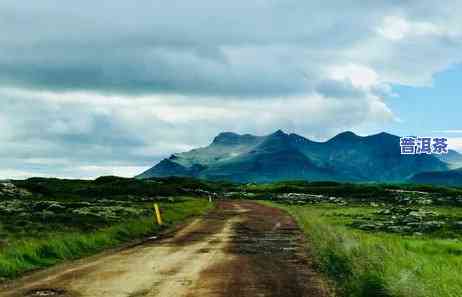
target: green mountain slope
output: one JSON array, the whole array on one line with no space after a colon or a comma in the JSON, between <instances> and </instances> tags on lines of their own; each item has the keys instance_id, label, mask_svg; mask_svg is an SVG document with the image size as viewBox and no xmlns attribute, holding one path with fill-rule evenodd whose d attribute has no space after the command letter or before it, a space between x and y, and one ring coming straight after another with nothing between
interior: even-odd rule
<instances>
[{"instance_id":1,"label":"green mountain slope","mask_svg":"<svg viewBox=\"0 0 462 297\"><path fill-rule=\"evenodd\" d=\"M437 155L438 158L442 161L448 164L449 164L450 169L453 169L462 168L462 154L459 153L453 150L449 150L448 154Z\"/></svg>"},{"instance_id":2,"label":"green mountain slope","mask_svg":"<svg viewBox=\"0 0 462 297\"><path fill-rule=\"evenodd\" d=\"M366 181L403 181L420 172L429 171L442 171L450 169L448 164L431 155L418 155L412 156L400 154L399 137L385 133L370 136L362 137L350 132L344 132L325 142L312 141L296 134L287 134L279 130L272 134L265 136L241 135L229 132L219 134L209 146L173 155L169 158L163 160L152 168L137 177L142 178L169 176L187 176L218 180L228 180L242 182L266 182L291 179L316 180Z\"/></svg>"},{"instance_id":3,"label":"green mountain slope","mask_svg":"<svg viewBox=\"0 0 462 297\"><path fill-rule=\"evenodd\" d=\"M462 186L462 168L458 169L445 171L441 171L425 172L415 174L410 180L411 182L421 184L447 185L448 186Z\"/></svg>"}]
</instances>

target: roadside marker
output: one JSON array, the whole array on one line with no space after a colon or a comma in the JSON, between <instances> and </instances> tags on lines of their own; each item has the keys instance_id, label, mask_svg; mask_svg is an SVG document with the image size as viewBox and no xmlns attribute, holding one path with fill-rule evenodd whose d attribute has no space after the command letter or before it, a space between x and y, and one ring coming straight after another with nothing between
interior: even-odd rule
<instances>
[{"instance_id":1,"label":"roadside marker","mask_svg":"<svg viewBox=\"0 0 462 297\"><path fill-rule=\"evenodd\" d=\"M157 223L158 225L162 225L162 220L160 211L157 203L154 204L156 219L157 219Z\"/></svg>"}]
</instances>

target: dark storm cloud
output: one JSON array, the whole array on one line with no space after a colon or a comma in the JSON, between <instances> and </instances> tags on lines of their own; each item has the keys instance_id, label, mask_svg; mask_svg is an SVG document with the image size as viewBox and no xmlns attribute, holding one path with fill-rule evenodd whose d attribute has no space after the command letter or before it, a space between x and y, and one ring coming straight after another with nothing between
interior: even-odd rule
<instances>
[{"instance_id":1,"label":"dark storm cloud","mask_svg":"<svg viewBox=\"0 0 462 297\"><path fill-rule=\"evenodd\" d=\"M133 93L174 93L207 95L274 96L303 93L311 90L313 84L300 74L300 64L308 62L314 79L322 61L314 62L318 57L310 57L306 50L321 49L333 50L346 47L368 36L373 28L360 30L364 22L375 22L374 17L382 5L354 4L353 0L332 4L321 4L314 2L286 1L246 1L242 0L230 2L216 1L144 1L128 2L106 1L79 1L70 6L58 1L47 0L26 5L16 1L3 1L0 6L0 24L7 35L0 37L0 84L35 88L65 90L88 90ZM349 9L351 14L337 15L334 9ZM355 19L359 14L363 14L361 21Z\"/></svg>"},{"instance_id":2,"label":"dark storm cloud","mask_svg":"<svg viewBox=\"0 0 462 297\"><path fill-rule=\"evenodd\" d=\"M211 0L189 1L78 1L70 5L54 0L27 3L5 0L0 3L0 26L5 34L0 35L0 85L11 85L30 88L61 90L88 90L129 94L168 93L191 95L248 96L277 96L307 93L322 79L322 67L332 63L347 63L352 57L346 51L373 38L384 17L388 15L400 15L416 21L426 18L438 21L444 20L451 11L443 8L434 9L433 1L305 1L253 0L219 1ZM366 61L369 53L365 53L365 61L386 69L376 61ZM457 4L440 6L453 7Z\"/></svg>"},{"instance_id":3,"label":"dark storm cloud","mask_svg":"<svg viewBox=\"0 0 462 297\"><path fill-rule=\"evenodd\" d=\"M33 58L25 62L15 58L8 62L0 63L0 81L4 84L32 88L60 90L90 90L131 94L164 93L207 95L234 95L251 96L284 95L294 93L301 93L307 91L307 85L304 78L297 72L295 66L278 68L273 66L269 67L266 62L249 64L241 63L228 63L227 58L213 55L222 55L218 49L214 50L197 48L190 49L180 48L168 48L162 47L133 52L129 49L120 49L112 51L108 49L86 49L78 50L74 48L68 52L78 51L78 57L60 57L60 52L50 55L54 50L42 52L36 51Z\"/></svg>"},{"instance_id":4,"label":"dark storm cloud","mask_svg":"<svg viewBox=\"0 0 462 297\"><path fill-rule=\"evenodd\" d=\"M1 92L0 108L2 112L2 118L6 120L1 128L3 132L0 138L2 145L0 149L0 157L23 158L63 158L85 160L92 164L96 164L110 160L137 159L129 155L130 150L145 145L144 140L110 114L95 110L93 106L84 105L73 103L55 103L47 101L8 95Z\"/></svg>"}]
</instances>

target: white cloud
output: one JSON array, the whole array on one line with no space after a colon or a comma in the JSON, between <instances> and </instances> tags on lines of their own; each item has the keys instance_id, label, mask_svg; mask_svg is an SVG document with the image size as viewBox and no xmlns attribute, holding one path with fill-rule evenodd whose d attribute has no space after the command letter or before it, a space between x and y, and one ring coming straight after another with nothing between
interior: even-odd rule
<instances>
[{"instance_id":1,"label":"white cloud","mask_svg":"<svg viewBox=\"0 0 462 297\"><path fill-rule=\"evenodd\" d=\"M449 137L448 140L448 146L449 148L457 151L461 153L462 153L462 138L460 137Z\"/></svg>"},{"instance_id":2,"label":"white cloud","mask_svg":"<svg viewBox=\"0 0 462 297\"><path fill-rule=\"evenodd\" d=\"M343 80L347 79L351 81L355 87L369 88L373 86L378 85L379 81L379 77L377 73L372 69L366 66L352 63L348 63L350 64L339 66L333 66L330 70L330 77L335 80Z\"/></svg>"},{"instance_id":3,"label":"white cloud","mask_svg":"<svg viewBox=\"0 0 462 297\"><path fill-rule=\"evenodd\" d=\"M402 17L398 16L386 16L383 21L383 22L377 30L377 32L386 38L392 40L397 41L405 38L411 36L442 36L450 34L448 30L437 25L429 22L413 22L409 21Z\"/></svg>"},{"instance_id":4,"label":"white cloud","mask_svg":"<svg viewBox=\"0 0 462 297\"><path fill-rule=\"evenodd\" d=\"M410 25L405 19L395 16L388 16L384 18L383 23L377 30L382 35L386 38L393 40L399 40L405 37L409 33L410 29Z\"/></svg>"},{"instance_id":5,"label":"white cloud","mask_svg":"<svg viewBox=\"0 0 462 297\"><path fill-rule=\"evenodd\" d=\"M8 169L0 169L0 179L4 180L7 179L23 179L35 176L39 176L36 171L19 170L6 168ZM55 177L56 175L54 176L51 172L47 174L40 174L40 177Z\"/></svg>"}]
</instances>

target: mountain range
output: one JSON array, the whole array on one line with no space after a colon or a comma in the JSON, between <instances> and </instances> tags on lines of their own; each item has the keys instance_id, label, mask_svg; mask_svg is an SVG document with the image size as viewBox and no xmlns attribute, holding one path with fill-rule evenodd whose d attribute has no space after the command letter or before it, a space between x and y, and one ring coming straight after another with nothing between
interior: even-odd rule
<instances>
[{"instance_id":1,"label":"mountain range","mask_svg":"<svg viewBox=\"0 0 462 297\"><path fill-rule=\"evenodd\" d=\"M411 182L421 184L432 184L436 185L457 186L462 186L462 167L461 169L457 169L446 171L440 171L424 172L415 174L410 180Z\"/></svg>"},{"instance_id":2,"label":"mountain range","mask_svg":"<svg viewBox=\"0 0 462 297\"><path fill-rule=\"evenodd\" d=\"M173 154L168 158L161 161L150 169L136 177L143 178L173 176L183 176L201 178L213 180L227 180L237 182L268 182L284 180L305 180L316 181L320 180L398 182L407 180L419 173L448 171L462 160L462 155L454 151L444 157L433 155L401 155L398 136L385 133L362 137L350 132L343 132L325 142L313 141L296 134L288 134L280 130L266 136L256 136L249 134L242 135L230 132L224 132L215 137L210 145L186 152Z\"/></svg>"}]
</instances>

